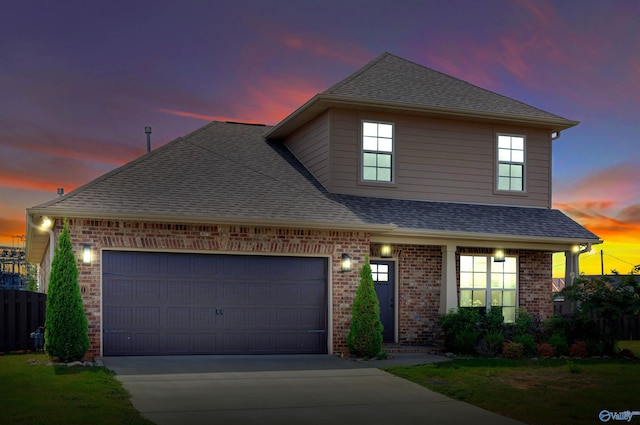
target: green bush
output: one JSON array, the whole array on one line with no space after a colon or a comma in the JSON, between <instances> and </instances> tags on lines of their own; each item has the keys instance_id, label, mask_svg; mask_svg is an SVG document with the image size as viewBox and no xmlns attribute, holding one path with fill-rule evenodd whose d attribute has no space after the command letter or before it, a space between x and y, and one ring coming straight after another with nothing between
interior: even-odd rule
<instances>
[{"instance_id":1,"label":"green bush","mask_svg":"<svg viewBox=\"0 0 640 425\"><path fill-rule=\"evenodd\" d=\"M479 337L478 325L480 320L479 312L476 308L468 307L460 307L457 311L441 316L439 324L445 336L445 349L451 352L465 354L474 354Z\"/></svg>"},{"instance_id":2,"label":"green bush","mask_svg":"<svg viewBox=\"0 0 640 425\"><path fill-rule=\"evenodd\" d=\"M521 344L523 347L524 355L530 357L536 355L536 341L533 335L529 334L524 334L520 335L516 335L512 340L513 342Z\"/></svg>"},{"instance_id":3,"label":"green bush","mask_svg":"<svg viewBox=\"0 0 640 425\"><path fill-rule=\"evenodd\" d=\"M380 320L380 315L379 302L375 290L368 256L360 272L360 283L355 296L352 307L352 319L350 327L350 332L347 338L347 347L352 355L372 358L380 354L382 350L382 338L383 326Z\"/></svg>"},{"instance_id":4,"label":"green bush","mask_svg":"<svg viewBox=\"0 0 640 425\"><path fill-rule=\"evenodd\" d=\"M63 230L59 238L59 243L56 247L50 277L46 308L45 339L45 350L51 357L58 357L65 362L82 360L89 349L88 326L87 319L84 311L80 289L78 283L78 272L75 255L72 250L72 244L68 229L68 223L65 221Z\"/></svg>"},{"instance_id":5,"label":"green bush","mask_svg":"<svg viewBox=\"0 0 640 425\"><path fill-rule=\"evenodd\" d=\"M568 344L567 339L564 335L559 333L555 333L550 337L548 341L553 347L557 356L559 356L568 354Z\"/></svg>"},{"instance_id":6,"label":"green bush","mask_svg":"<svg viewBox=\"0 0 640 425\"><path fill-rule=\"evenodd\" d=\"M486 357L494 357L500 353L502 349L503 345L505 341L503 333L500 331L493 331L488 333L481 339L476 348L477 353L481 356Z\"/></svg>"},{"instance_id":7,"label":"green bush","mask_svg":"<svg viewBox=\"0 0 640 425\"><path fill-rule=\"evenodd\" d=\"M524 355L524 348L522 344L515 342L506 342L503 346L502 351L503 357L510 359L521 359Z\"/></svg>"}]
</instances>

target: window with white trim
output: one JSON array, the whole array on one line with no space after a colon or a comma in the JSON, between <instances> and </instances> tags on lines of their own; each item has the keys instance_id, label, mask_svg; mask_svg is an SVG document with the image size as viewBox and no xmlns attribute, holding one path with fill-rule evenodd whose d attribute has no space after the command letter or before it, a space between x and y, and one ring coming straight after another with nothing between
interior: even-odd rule
<instances>
[{"instance_id":1,"label":"window with white trim","mask_svg":"<svg viewBox=\"0 0 640 425\"><path fill-rule=\"evenodd\" d=\"M497 166L497 190L504 191L514 191L523 192L525 188L524 174L525 170L525 137L520 135L513 135L499 134L497 137L497 155L498 159Z\"/></svg>"},{"instance_id":2,"label":"window with white trim","mask_svg":"<svg viewBox=\"0 0 640 425\"><path fill-rule=\"evenodd\" d=\"M502 307L504 322L511 323L515 321L517 302L517 257L505 257L505 262L494 262L492 256L478 255L460 255L460 307L481 307L490 308L494 306Z\"/></svg>"},{"instance_id":3,"label":"window with white trim","mask_svg":"<svg viewBox=\"0 0 640 425\"><path fill-rule=\"evenodd\" d=\"M393 152L394 148L393 133L393 124L380 122L362 121L362 180L368 182L384 182L389 183L393 181Z\"/></svg>"},{"instance_id":4,"label":"window with white trim","mask_svg":"<svg viewBox=\"0 0 640 425\"><path fill-rule=\"evenodd\" d=\"M389 265L385 264L370 264L372 275L372 279L376 282L385 282L389 281Z\"/></svg>"}]
</instances>

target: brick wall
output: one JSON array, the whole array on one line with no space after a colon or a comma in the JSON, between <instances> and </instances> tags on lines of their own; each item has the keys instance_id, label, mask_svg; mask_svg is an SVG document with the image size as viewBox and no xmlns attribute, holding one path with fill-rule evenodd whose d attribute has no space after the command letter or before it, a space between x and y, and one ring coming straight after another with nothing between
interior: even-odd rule
<instances>
[{"instance_id":1,"label":"brick wall","mask_svg":"<svg viewBox=\"0 0 640 425\"><path fill-rule=\"evenodd\" d=\"M394 257L398 257L398 292L399 296L398 305L398 343L405 345L434 345L438 338L438 329L437 324L440 301L440 289L442 277L442 254L440 246L397 245L393 247Z\"/></svg>"},{"instance_id":2,"label":"brick wall","mask_svg":"<svg viewBox=\"0 0 640 425\"><path fill-rule=\"evenodd\" d=\"M369 236L364 232L330 231L221 225L206 225L167 223L150 223L110 220L69 219L70 234L78 261L79 281L89 324L90 350L88 357L100 356L101 346L101 283L100 248L119 249L183 251L192 252L223 252L316 255L331 257L332 271L332 317L333 353L346 352L346 338L348 334L351 314L350 308L359 282L359 269L369 251ZM354 262L351 273L340 273L340 262L342 253L348 253ZM92 264L83 264L81 260L84 243L92 246ZM56 228L57 234L62 230L59 224Z\"/></svg>"}]
</instances>

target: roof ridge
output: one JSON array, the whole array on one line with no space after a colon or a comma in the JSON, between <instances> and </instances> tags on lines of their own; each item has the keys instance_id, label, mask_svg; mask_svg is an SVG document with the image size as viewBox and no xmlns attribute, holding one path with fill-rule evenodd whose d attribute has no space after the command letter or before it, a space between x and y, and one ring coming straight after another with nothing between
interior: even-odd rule
<instances>
[{"instance_id":1,"label":"roof ridge","mask_svg":"<svg viewBox=\"0 0 640 425\"><path fill-rule=\"evenodd\" d=\"M348 76L337 83L333 85L323 92L321 94L331 94L331 92L353 80L357 77L365 72L388 56L398 57L388 52L384 52L384 53L375 58L371 60L366 64L358 69Z\"/></svg>"}]
</instances>

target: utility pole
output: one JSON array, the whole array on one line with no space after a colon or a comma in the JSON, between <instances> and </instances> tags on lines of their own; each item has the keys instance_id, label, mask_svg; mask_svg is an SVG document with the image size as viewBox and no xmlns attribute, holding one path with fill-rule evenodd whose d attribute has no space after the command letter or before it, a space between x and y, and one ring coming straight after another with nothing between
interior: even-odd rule
<instances>
[{"instance_id":1,"label":"utility pole","mask_svg":"<svg viewBox=\"0 0 640 425\"><path fill-rule=\"evenodd\" d=\"M601 248L600 252L601 266L601 275L604 276L604 264L603 255L603 251Z\"/></svg>"}]
</instances>

